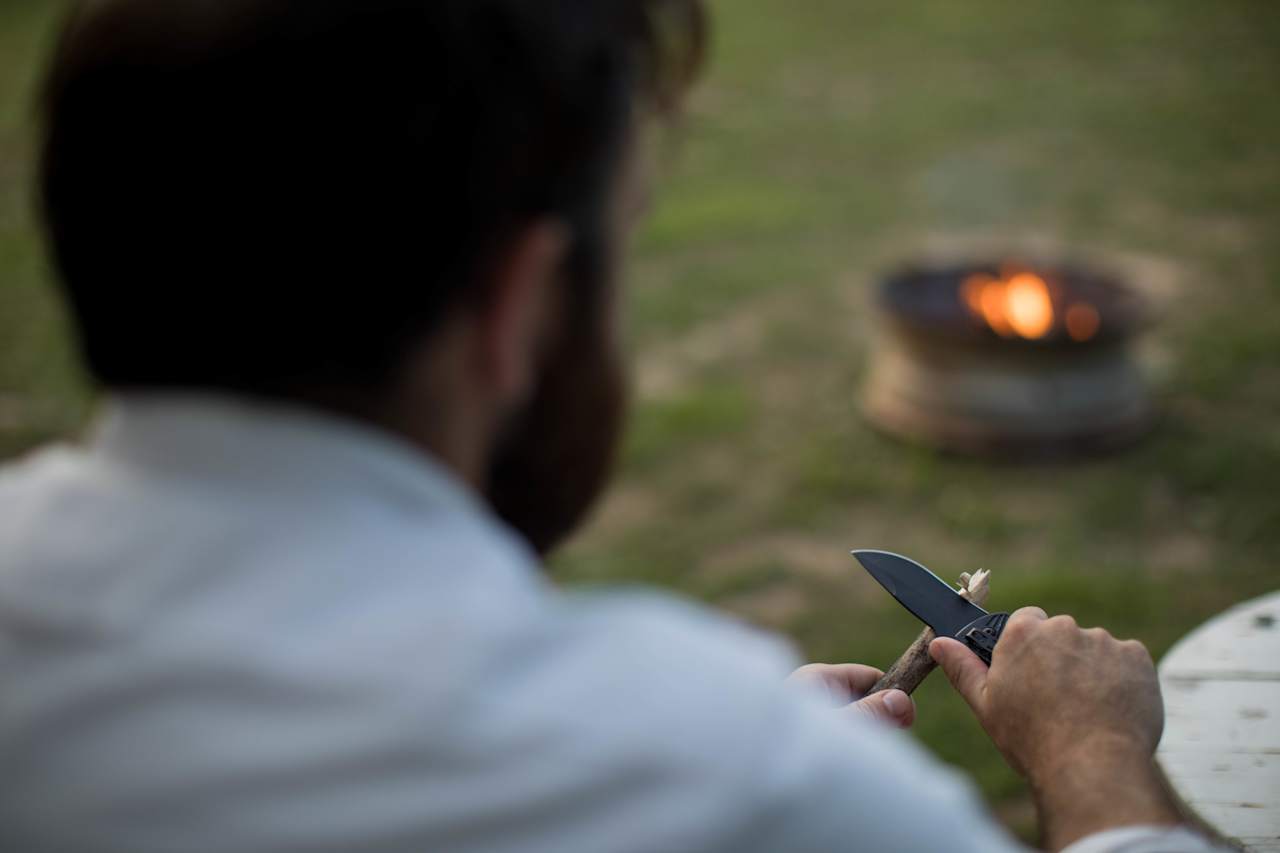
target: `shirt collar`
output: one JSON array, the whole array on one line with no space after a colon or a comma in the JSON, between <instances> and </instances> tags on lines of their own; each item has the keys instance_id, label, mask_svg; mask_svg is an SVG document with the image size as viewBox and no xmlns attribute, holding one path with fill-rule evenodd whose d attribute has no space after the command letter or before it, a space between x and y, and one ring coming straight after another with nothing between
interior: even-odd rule
<instances>
[{"instance_id":1,"label":"shirt collar","mask_svg":"<svg viewBox=\"0 0 1280 853\"><path fill-rule=\"evenodd\" d=\"M227 395L169 392L123 394L109 398L89 442L93 451L153 470L215 482L235 481L259 492L304 489L378 490L388 496L437 508L449 508L488 515L489 511L472 488L430 453L375 425L304 406Z\"/></svg>"}]
</instances>

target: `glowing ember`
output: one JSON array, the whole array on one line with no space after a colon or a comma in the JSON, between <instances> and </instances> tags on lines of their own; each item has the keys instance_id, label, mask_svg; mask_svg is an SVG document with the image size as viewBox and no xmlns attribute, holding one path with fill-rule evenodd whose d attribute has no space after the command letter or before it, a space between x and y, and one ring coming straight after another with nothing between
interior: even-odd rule
<instances>
[{"instance_id":1,"label":"glowing ember","mask_svg":"<svg viewBox=\"0 0 1280 853\"><path fill-rule=\"evenodd\" d=\"M1081 342L1089 340L1096 335L1100 326L1100 318L1098 310L1092 305L1085 303L1075 303L1068 308L1065 318L1065 324L1068 334L1074 341Z\"/></svg>"},{"instance_id":2,"label":"glowing ember","mask_svg":"<svg viewBox=\"0 0 1280 853\"><path fill-rule=\"evenodd\" d=\"M991 328L1003 337L1013 337L1013 329L1009 322L1005 309L1006 297L1006 288L1003 282L996 282L983 288L979 300L982 315Z\"/></svg>"},{"instance_id":3,"label":"glowing ember","mask_svg":"<svg viewBox=\"0 0 1280 853\"><path fill-rule=\"evenodd\" d=\"M983 316L982 303L982 295L991 285L997 283L994 278L985 274L980 273L969 276L962 284L961 295L963 300L973 315L979 317Z\"/></svg>"},{"instance_id":4,"label":"glowing ember","mask_svg":"<svg viewBox=\"0 0 1280 853\"><path fill-rule=\"evenodd\" d=\"M1057 320L1052 290L1043 278L1031 272L1010 270L998 278L981 272L967 277L961 287L960 296L972 315L986 323L995 332L1005 338L1019 337L1029 340L1042 339L1054 330ZM1078 342L1087 341L1096 335L1100 326L1100 317L1096 308L1088 303L1078 302L1070 305L1062 319L1069 338Z\"/></svg>"}]
</instances>

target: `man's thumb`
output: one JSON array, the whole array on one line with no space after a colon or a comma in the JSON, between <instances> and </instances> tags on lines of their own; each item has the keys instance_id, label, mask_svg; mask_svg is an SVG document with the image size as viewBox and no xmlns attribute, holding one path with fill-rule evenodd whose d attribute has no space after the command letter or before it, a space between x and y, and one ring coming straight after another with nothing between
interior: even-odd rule
<instances>
[{"instance_id":1,"label":"man's thumb","mask_svg":"<svg viewBox=\"0 0 1280 853\"><path fill-rule=\"evenodd\" d=\"M891 689L872 694L854 703L850 707L854 713L864 714L901 728L907 728L914 722L915 706L910 696L901 690Z\"/></svg>"},{"instance_id":2,"label":"man's thumb","mask_svg":"<svg viewBox=\"0 0 1280 853\"><path fill-rule=\"evenodd\" d=\"M988 672L987 666L965 644L950 638L935 638L929 646L930 655L940 666L955 689L962 696L975 712L980 710Z\"/></svg>"}]
</instances>

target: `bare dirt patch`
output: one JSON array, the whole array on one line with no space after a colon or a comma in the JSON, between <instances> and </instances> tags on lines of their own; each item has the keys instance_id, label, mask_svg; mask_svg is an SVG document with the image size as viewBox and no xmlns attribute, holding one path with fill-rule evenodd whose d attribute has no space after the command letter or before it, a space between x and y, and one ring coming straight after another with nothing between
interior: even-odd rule
<instances>
[{"instance_id":1,"label":"bare dirt patch","mask_svg":"<svg viewBox=\"0 0 1280 853\"><path fill-rule=\"evenodd\" d=\"M806 590L795 584L774 584L767 587L730 596L718 603L721 608L753 624L775 630L781 630L811 611L811 599Z\"/></svg>"},{"instance_id":2,"label":"bare dirt patch","mask_svg":"<svg viewBox=\"0 0 1280 853\"><path fill-rule=\"evenodd\" d=\"M823 538L806 536L794 533L778 532L736 541L709 555L698 567L699 573L712 580L737 575L747 567L765 562L776 563L795 576L829 582L869 586L875 583L855 566L848 553L850 549L846 538Z\"/></svg>"}]
</instances>

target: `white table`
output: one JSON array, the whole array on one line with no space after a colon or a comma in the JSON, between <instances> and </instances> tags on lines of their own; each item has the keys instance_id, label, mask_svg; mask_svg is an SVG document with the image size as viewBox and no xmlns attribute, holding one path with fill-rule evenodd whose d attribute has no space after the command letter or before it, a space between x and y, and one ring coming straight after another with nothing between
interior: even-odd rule
<instances>
[{"instance_id":1,"label":"white table","mask_svg":"<svg viewBox=\"0 0 1280 853\"><path fill-rule=\"evenodd\" d=\"M1280 851L1280 591L1237 605L1205 623L1178 642L1158 665L1166 710L1166 728L1156 756L1177 794L1211 826L1249 851Z\"/></svg>"}]
</instances>

